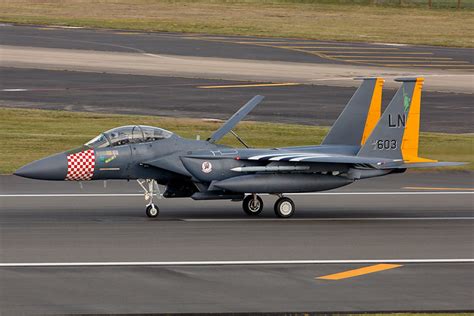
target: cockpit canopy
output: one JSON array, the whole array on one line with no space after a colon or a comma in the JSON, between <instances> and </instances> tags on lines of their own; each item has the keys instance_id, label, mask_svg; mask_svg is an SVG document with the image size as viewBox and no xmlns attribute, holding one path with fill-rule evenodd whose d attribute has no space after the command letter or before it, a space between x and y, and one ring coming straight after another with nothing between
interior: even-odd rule
<instances>
[{"instance_id":1,"label":"cockpit canopy","mask_svg":"<svg viewBox=\"0 0 474 316\"><path fill-rule=\"evenodd\" d=\"M91 148L101 148L113 146L117 146L132 143L137 143L150 142L171 137L173 133L163 129L155 127L142 125L129 125L112 129L101 134L89 141L85 145Z\"/></svg>"}]
</instances>

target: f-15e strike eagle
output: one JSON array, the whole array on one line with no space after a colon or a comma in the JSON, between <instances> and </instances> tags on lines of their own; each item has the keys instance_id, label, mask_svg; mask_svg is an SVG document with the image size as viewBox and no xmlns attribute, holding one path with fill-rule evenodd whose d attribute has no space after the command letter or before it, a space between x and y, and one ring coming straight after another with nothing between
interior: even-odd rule
<instances>
[{"instance_id":1,"label":"f-15e strike eagle","mask_svg":"<svg viewBox=\"0 0 474 316\"><path fill-rule=\"evenodd\" d=\"M250 217L262 213L263 202L257 193L267 193L279 196L273 208L277 217L288 218L295 214L294 202L282 194L289 193L323 191L345 186L357 180L404 172L407 168L451 166L462 164L453 162L440 162L418 157L421 92L424 78L402 78L395 80L403 83L381 116L382 89L384 80L380 78L363 78L362 83L330 130L321 145L263 149L259 148L249 148L231 129L264 99L256 95L205 141L185 139L164 129L147 126L123 126L104 132L79 148L45 158L31 163L15 171L16 175L33 179L83 181L87 180L136 179L145 192L146 210L147 217L157 217L160 209L153 201L160 184L167 187L162 196L167 198L190 197L195 200L206 200L223 199L243 201L243 209ZM244 144L245 148L233 148L216 143L229 132L233 134Z\"/></svg>"}]
</instances>

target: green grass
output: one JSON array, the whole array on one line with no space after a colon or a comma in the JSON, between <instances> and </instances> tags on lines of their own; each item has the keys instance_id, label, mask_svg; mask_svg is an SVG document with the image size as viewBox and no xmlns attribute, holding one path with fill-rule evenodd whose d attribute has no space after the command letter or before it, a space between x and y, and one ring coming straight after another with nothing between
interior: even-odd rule
<instances>
[{"instance_id":1,"label":"green grass","mask_svg":"<svg viewBox=\"0 0 474 316\"><path fill-rule=\"evenodd\" d=\"M222 123L208 122L198 119L182 119L129 115L111 115L77 112L36 110L22 109L0 108L0 138L2 142L0 149L0 174L10 173L28 162L59 152L80 146L97 135L104 131L121 125L142 124L161 127L176 133L183 137L194 138L199 134L202 140L211 135ZM239 135L253 147L276 147L319 144L327 132L327 128L301 125L253 122L242 122L236 129ZM458 170L474 170L473 141L474 135L463 135L432 133L422 133L421 138L420 155L429 158L452 161L466 161L471 163L467 166L457 167ZM241 147L234 137L227 135L221 143Z\"/></svg>"},{"instance_id":2,"label":"green grass","mask_svg":"<svg viewBox=\"0 0 474 316\"><path fill-rule=\"evenodd\" d=\"M94 1L90 0L50 1L26 0L0 0L0 21L17 23L78 26L129 30L187 32L214 34L247 35L304 38L326 40L405 43L468 47L474 47L473 35L474 31L474 0L462 0L464 9L458 10L452 8L458 0L433 0L434 7L443 7L443 9L429 9L421 4L426 0L403 0L406 6L398 7L398 0L215 0L138 0L131 2L127 0L112 0ZM370 3L379 3L387 5L367 5Z\"/></svg>"},{"instance_id":3,"label":"green grass","mask_svg":"<svg viewBox=\"0 0 474 316\"><path fill-rule=\"evenodd\" d=\"M353 314L343 314L341 315L350 316L473 316L474 314L474 313L448 312L427 313L419 312L412 312L408 313L375 313Z\"/></svg>"}]
</instances>

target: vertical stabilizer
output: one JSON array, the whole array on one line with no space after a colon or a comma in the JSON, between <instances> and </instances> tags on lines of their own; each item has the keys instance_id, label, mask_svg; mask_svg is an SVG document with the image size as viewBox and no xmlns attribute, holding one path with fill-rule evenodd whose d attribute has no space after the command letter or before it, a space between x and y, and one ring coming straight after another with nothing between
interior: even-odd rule
<instances>
[{"instance_id":1,"label":"vertical stabilizer","mask_svg":"<svg viewBox=\"0 0 474 316\"><path fill-rule=\"evenodd\" d=\"M382 90L384 82L383 78L362 78L363 82L351 98L325 138L322 143L324 145L363 145L378 121L381 114L381 108Z\"/></svg>"},{"instance_id":2,"label":"vertical stabilizer","mask_svg":"<svg viewBox=\"0 0 474 316\"><path fill-rule=\"evenodd\" d=\"M395 80L403 83L396 93L363 147L359 151L358 156L375 157L395 159L399 159L408 163L417 162L426 162L431 160L418 157L419 131L421 98L421 94L424 78L400 78Z\"/></svg>"}]
</instances>

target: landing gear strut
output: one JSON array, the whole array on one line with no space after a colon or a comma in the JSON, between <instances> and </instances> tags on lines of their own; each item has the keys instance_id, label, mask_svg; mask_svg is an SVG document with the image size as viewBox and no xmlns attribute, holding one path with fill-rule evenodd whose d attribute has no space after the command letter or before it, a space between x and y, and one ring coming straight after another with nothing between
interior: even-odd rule
<instances>
[{"instance_id":1,"label":"landing gear strut","mask_svg":"<svg viewBox=\"0 0 474 316\"><path fill-rule=\"evenodd\" d=\"M153 179L138 179L137 181L138 183L144 191L144 196L146 201L149 201L147 205L146 206L146 215L151 218L156 218L159 214L159 209L157 205L153 203L154 196L157 194L160 195L159 187L158 186L157 182Z\"/></svg>"},{"instance_id":2,"label":"landing gear strut","mask_svg":"<svg viewBox=\"0 0 474 316\"><path fill-rule=\"evenodd\" d=\"M288 218L293 216L295 212L295 207L294 203L290 198L286 197L280 196L280 198L275 202L274 209L276 216L282 218Z\"/></svg>"},{"instance_id":3,"label":"landing gear strut","mask_svg":"<svg viewBox=\"0 0 474 316\"><path fill-rule=\"evenodd\" d=\"M246 214L250 216L256 216L260 214L262 212L263 208L263 200L257 195L255 193L244 198L243 203L243 209Z\"/></svg>"}]
</instances>

